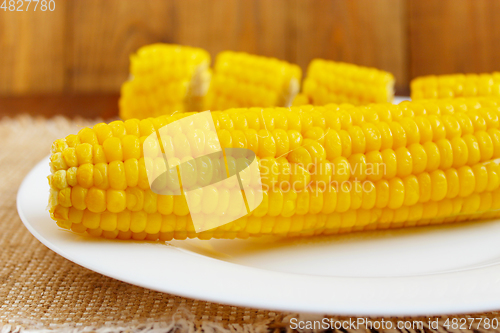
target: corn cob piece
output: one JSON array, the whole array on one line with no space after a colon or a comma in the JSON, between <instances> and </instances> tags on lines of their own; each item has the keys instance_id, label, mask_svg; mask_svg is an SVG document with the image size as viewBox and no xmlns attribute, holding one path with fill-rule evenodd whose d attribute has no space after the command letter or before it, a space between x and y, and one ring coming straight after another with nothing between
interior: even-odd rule
<instances>
[{"instance_id":1,"label":"corn cob piece","mask_svg":"<svg viewBox=\"0 0 500 333\"><path fill-rule=\"evenodd\" d=\"M428 99L438 99L464 97L489 96L500 96L500 72L476 74L468 74L434 75L418 77L412 80L411 85L411 96L413 100Z\"/></svg>"},{"instance_id":2,"label":"corn cob piece","mask_svg":"<svg viewBox=\"0 0 500 333\"><path fill-rule=\"evenodd\" d=\"M355 105L363 105L373 103L393 102L394 94L394 85L395 81L394 77L391 73L373 68L358 66L346 63L315 59L310 63L304 83L302 94L308 98L309 102L304 104L323 105L331 103L349 103ZM295 103L295 105L305 102L301 96Z\"/></svg>"},{"instance_id":3,"label":"corn cob piece","mask_svg":"<svg viewBox=\"0 0 500 333\"><path fill-rule=\"evenodd\" d=\"M227 109L233 107L247 107L258 106L263 107L290 106L295 96L300 91L301 69L296 65L273 58L253 55L242 52L225 51L218 54L215 62L213 79L207 97L207 109L214 110Z\"/></svg>"},{"instance_id":4,"label":"corn cob piece","mask_svg":"<svg viewBox=\"0 0 500 333\"><path fill-rule=\"evenodd\" d=\"M251 174L241 179L243 183L251 183L260 177L262 184L262 201L256 209L229 223L196 233L184 195L159 195L152 190L147 179L147 165L154 163L145 158L144 150L155 150L159 157L163 153L182 160L185 151L213 152L211 140L194 140L187 127L162 138L163 152L158 146L145 145L148 135L160 131L165 125L192 115L187 113L142 120L118 121L83 129L79 133L56 141L52 147L49 204L51 216L61 227L106 238L164 240L198 237L202 239L245 237L263 235L304 236L442 223L497 216L500 209L500 167L497 162L500 157L500 98L484 98L413 102L405 102L398 105L382 104L358 107L348 105L306 106L286 108L247 108L212 112L212 117L221 148L244 148L252 150L258 158L260 175ZM237 214L246 208L233 200L235 192L230 188L215 190L204 188L201 197L207 199L203 209L211 209L219 214ZM211 173L205 165L193 170L189 178L197 179ZM255 201L256 193L249 191L246 197L249 205Z\"/></svg>"},{"instance_id":5,"label":"corn cob piece","mask_svg":"<svg viewBox=\"0 0 500 333\"><path fill-rule=\"evenodd\" d=\"M122 119L136 118L140 119L159 116L164 114L168 115L175 112L194 111L201 110L211 77L210 62L210 55L203 49L177 45L163 44L158 43L142 47L130 57L130 79L122 85L120 103L120 115Z\"/></svg>"}]
</instances>

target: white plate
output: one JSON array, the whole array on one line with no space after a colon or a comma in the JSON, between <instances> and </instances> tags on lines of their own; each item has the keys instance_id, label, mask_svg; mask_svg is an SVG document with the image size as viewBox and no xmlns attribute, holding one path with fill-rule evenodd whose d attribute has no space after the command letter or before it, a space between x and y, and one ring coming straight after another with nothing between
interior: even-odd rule
<instances>
[{"instance_id":1,"label":"white plate","mask_svg":"<svg viewBox=\"0 0 500 333\"><path fill-rule=\"evenodd\" d=\"M385 231L298 240L263 238L243 240L190 240L165 243L102 240L74 234L59 228L50 218L46 208L49 189L46 178L49 173L49 161L46 157L27 176L19 189L17 201L19 215L32 234L53 251L82 266L111 277L133 284L160 291L198 299L235 305L298 312L364 315L421 315L500 310L500 221L491 221L390 231Z\"/></svg>"}]
</instances>

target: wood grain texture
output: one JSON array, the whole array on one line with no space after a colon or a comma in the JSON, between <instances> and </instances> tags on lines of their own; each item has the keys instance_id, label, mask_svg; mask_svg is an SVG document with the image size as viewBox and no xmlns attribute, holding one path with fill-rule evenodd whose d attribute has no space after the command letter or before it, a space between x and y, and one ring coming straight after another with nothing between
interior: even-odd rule
<instances>
[{"instance_id":1,"label":"wood grain texture","mask_svg":"<svg viewBox=\"0 0 500 333\"><path fill-rule=\"evenodd\" d=\"M478 72L489 72L500 69L500 1L480 0L447 0L433 1L411 0L409 4L411 47L411 77L432 74L438 74Z\"/></svg>"},{"instance_id":2,"label":"wood grain texture","mask_svg":"<svg viewBox=\"0 0 500 333\"><path fill-rule=\"evenodd\" d=\"M139 1L133 0L55 0L57 4L56 12L33 12L21 14L0 11L0 51L6 60L0 63L0 94L53 92L117 92L128 74L128 55L143 45L156 42L178 43L206 48L214 56L220 51L229 49L275 57L297 63L305 70L312 58L325 58L381 68L396 74L398 91L403 91L408 85L409 67L407 0L156 0Z\"/></svg>"},{"instance_id":3,"label":"wood grain texture","mask_svg":"<svg viewBox=\"0 0 500 333\"><path fill-rule=\"evenodd\" d=\"M174 10L178 21L176 27L175 41L181 43L204 48L214 56L221 51L230 49L231 50L242 51L289 60L287 45L295 41L288 39L287 32L289 28L287 0L220 0L216 1L196 0L176 0L174 4Z\"/></svg>"},{"instance_id":4,"label":"wood grain texture","mask_svg":"<svg viewBox=\"0 0 500 333\"><path fill-rule=\"evenodd\" d=\"M66 94L59 95L53 94L46 94L42 95L18 96L0 97L0 120L4 117L14 117L24 113L33 116L40 116L48 118L59 116L64 116L70 118L75 118L77 117L94 119L99 118L107 121L111 121L118 117L118 94L76 94L78 95Z\"/></svg>"},{"instance_id":5,"label":"wood grain texture","mask_svg":"<svg viewBox=\"0 0 500 333\"><path fill-rule=\"evenodd\" d=\"M31 12L23 16L16 13L2 12L0 18L0 51L8 57L0 66L0 94L52 92L117 92L128 74L128 55L141 46L156 42L178 43L205 48L215 57L218 52L228 49L275 57L297 63L305 70L310 60L318 57L378 67L392 72L396 75L399 89L407 85L406 43L404 6L405 0L383 0L375 2L368 0L152 0L145 1L123 0L57 0L57 10L51 13Z\"/></svg>"},{"instance_id":6,"label":"wood grain texture","mask_svg":"<svg viewBox=\"0 0 500 333\"><path fill-rule=\"evenodd\" d=\"M68 66L68 90L79 92L113 92L118 91L120 86L127 78L129 65L129 55L142 45L158 42L173 42L172 36L174 29L172 22L173 13L171 9L171 2L159 0L140 1L106 0L96 0L76 1L72 0L69 4L67 13L73 26L69 32L68 55L70 62Z\"/></svg>"},{"instance_id":7,"label":"wood grain texture","mask_svg":"<svg viewBox=\"0 0 500 333\"><path fill-rule=\"evenodd\" d=\"M295 48L295 61L303 67L316 57L354 63L360 65L377 67L393 73L396 78L398 91L405 90L408 79L408 47L406 1L398 0L316 1L295 0L292 15L296 37Z\"/></svg>"},{"instance_id":8,"label":"wood grain texture","mask_svg":"<svg viewBox=\"0 0 500 333\"><path fill-rule=\"evenodd\" d=\"M65 31L67 27L66 16L66 0L58 0L56 10L52 12L48 11L34 10L34 3L27 12L25 7L19 7L22 11L8 11L0 10L0 94L17 94L58 92L64 90L66 85L65 78L65 52L68 45L65 41Z\"/></svg>"}]
</instances>

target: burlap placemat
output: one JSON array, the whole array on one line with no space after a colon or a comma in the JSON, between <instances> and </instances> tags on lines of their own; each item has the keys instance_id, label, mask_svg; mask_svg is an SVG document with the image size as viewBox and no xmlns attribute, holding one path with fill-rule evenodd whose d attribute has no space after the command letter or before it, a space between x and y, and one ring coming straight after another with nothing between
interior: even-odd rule
<instances>
[{"instance_id":1,"label":"burlap placemat","mask_svg":"<svg viewBox=\"0 0 500 333\"><path fill-rule=\"evenodd\" d=\"M225 332L290 332L290 320L294 318L309 319L306 315L273 312L268 310L235 307L179 297L134 286L99 274L74 264L48 249L32 236L22 224L16 210L16 192L23 178L38 161L48 154L52 140L77 132L80 127L96 122L87 120L69 120L64 118L36 119L26 116L20 116L14 119L6 118L0 119L0 333L25 330L78 332L82 331L113 332L178 332L182 331ZM426 326L422 329L374 329L378 332L390 332L447 331L442 325L448 317L439 317L440 327L436 329L428 325L428 317L410 319L422 320ZM468 317L495 318L498 313L473 314ZM388 320L394 323L405 318L373 318L373 320ZM349 320L344 317L337 317L333 320ZM488 331L481 327L474 332ZM348 326L343 332L352 331Z\"/></svg>"}]
</instances>

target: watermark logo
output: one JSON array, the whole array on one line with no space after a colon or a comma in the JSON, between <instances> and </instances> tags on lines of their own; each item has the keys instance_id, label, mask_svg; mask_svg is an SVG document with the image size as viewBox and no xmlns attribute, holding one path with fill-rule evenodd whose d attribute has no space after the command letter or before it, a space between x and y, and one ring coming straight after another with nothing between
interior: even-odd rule
<instances>
[{"instance_id":1,"label":"watermark logo","mask_svg":"<svg viewBox=\"0 0 500 333\"><path fill-rule=\"evenodd\" d=\"M196 232L200 232L221 226L248 214L257 208L263 199L262 185L258 163L254 152L245 148L228 148L222 149L220 143L210 111L205 111L181 119L166 125L160 128L147 137L143 144L144 159L148 182L152 191L159 195L185 196L193 224Z\"/></svg>"}]
</instances>

